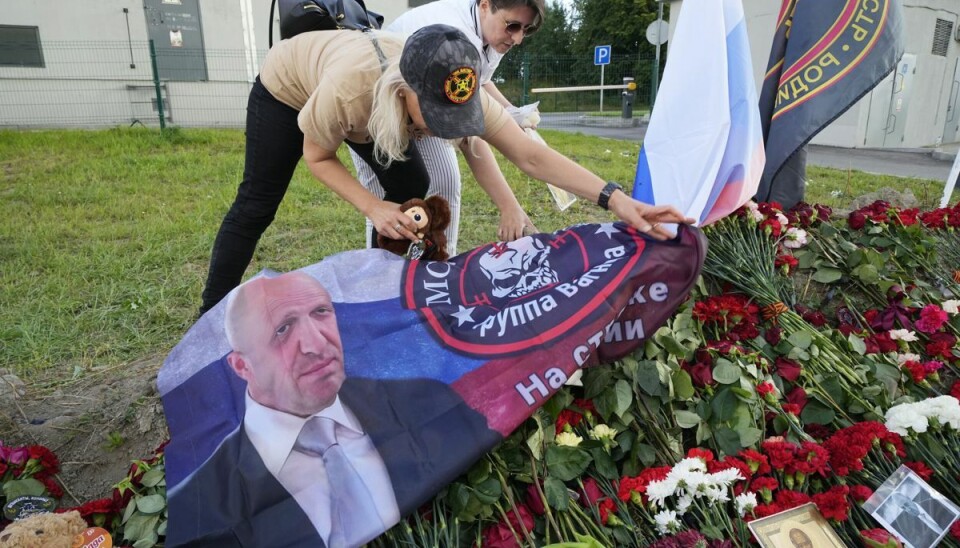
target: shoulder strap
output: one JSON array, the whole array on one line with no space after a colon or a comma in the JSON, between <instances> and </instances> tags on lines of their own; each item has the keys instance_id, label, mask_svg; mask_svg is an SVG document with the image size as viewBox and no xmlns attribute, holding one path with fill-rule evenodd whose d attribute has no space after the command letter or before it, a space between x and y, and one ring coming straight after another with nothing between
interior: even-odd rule
<instances>
[{"instance_id":1,"label":"shoulder strap","mask_svg":"<svg viewBox=\"0 0 960 548\"><path fill-rule=\"evenodd\" d=\"M387 60L374 33L373 33L371 28L367 27L362 30L371 40L379 58L381 66L381 70L384 71L387 65Z\"/></svg>"}]
</instances>

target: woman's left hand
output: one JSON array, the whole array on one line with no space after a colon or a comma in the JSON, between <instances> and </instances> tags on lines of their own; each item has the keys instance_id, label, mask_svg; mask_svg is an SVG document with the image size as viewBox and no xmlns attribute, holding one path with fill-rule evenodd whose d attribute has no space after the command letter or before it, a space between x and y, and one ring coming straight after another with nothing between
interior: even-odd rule
<instances>
[{"instance_id":1,"label":"woman's left hand","mask_svg":"<svg viewBox=\"0 0 960 548\"><path fill-rule=\"evenodd\" d=\"M676 235L661 225L670 223L687 224L695 223L696 219L685 216L673 206L665 205L656 206L637 201L622 191L616 191L611 197L609 203L609 209L621 219L643 233L657 240L673 239Z\"/></svg>"},{"instance_id":2,"label":"woman's left hand","mask_svg":"<svg viewBox=\"0 0 960 548\"><path fill-rule=\"evenodd\" d=\"M497 236L500 241L512 241L520 238L527 234L539 232L522 208L518 207L505 211L501 211L500 220Z\"/></svg>"}]
</instances>

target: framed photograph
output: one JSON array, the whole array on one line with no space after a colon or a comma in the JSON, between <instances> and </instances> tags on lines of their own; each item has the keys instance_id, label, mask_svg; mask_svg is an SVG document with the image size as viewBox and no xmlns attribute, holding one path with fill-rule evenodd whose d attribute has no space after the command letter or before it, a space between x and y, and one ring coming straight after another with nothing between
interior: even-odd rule
<instances>
[{"instance_id":1,"label":"framed photograph","mask_svg":"<svg viewBox=\"0 0 960 548\"><path fill-rule=\"evenodd\" d=\"M844 548L845 544L819 512L813 502L750 522L748 526L762 548Z\"/></svg>"},{"instance_id":2,"label":"framed photograph","mask_svg":"<svg viewBox=\"0 0 960 548\"><path fill-rule=\"evenodd\" d=\"M951 525L960 515L960 508L933 488L907 467L902 466L886 480L864 504L864 508L886 529L899 538L906 548L927 548L937 545L948 531Z\"/></svg>"}]
</instances>

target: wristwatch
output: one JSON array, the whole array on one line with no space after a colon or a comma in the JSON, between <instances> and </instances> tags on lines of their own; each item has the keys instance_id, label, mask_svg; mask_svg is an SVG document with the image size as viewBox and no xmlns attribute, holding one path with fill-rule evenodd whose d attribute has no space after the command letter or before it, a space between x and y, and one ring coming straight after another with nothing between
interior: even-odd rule
<instances>
[{"instance_id":1,"label":"wristwatch","mask_svg":"<svg viewBox=\"0 0 960 548\"><path fill-rule=\"evenodd\" d=\"M605 187L601 190L596 204L607 211L609 204L609 199L615 191L623 191L622 186L614 182L608 182Z\"/></svg>"}]
</instances>

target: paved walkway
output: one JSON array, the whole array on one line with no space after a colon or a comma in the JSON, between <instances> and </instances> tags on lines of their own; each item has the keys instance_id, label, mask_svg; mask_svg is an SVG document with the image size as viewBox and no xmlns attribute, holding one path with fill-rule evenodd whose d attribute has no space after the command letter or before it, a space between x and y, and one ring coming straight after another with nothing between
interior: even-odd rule
<instances>
[{"instance_id":1,"label":"paved walkway","mask_svg":"<svg viewBox=\"0 0 960 548\"><path fill-rule=\"evenodd\" d=\"M945 181L949 174L954 160L960 148L960 142L941 146L939 150L929 149L876 149L831 147L819 145L808 145L808 164L839 169L849 169L871 173ZM646 131L646 123L641 123L635 127L600 127L577 125L577 118L571 115L543 113L540 128L574 132L616 139L641 141Z\"/></svg>"}]
</instances>

